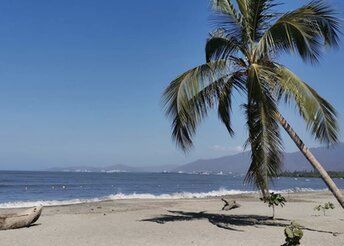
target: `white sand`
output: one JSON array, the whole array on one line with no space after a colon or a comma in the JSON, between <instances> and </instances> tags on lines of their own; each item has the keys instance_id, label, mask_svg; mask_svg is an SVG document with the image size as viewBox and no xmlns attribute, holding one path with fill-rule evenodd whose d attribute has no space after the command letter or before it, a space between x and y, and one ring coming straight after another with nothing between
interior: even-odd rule
<instances>
[{"instance_id":1,"label":"white sand","mask_svg":"<svg viewBox=\"0 0 344 246\"><path fill-rule=\"evenodd\" d=\"M284 208L276 208L277 220L273 221L267 218L273 211L260 201L256 195L235 195L226 199L236 199L242 206L237 209L229 211L221 211L222 201L218 198L174 200L120 200L74 205L50 207L45 207L41 217L33 227L4 231L0 231L0 246L26 245L31 246L44 246L61 245L65 246L86 245L108 246L113 245L133 245L137 246L150 245L236 245L271 245L275 246L284 244L284 227L292 220L296 220L305 227L301 245L316 245L327 246L344 245L344 211L335 200L332 195L326 192L320 193L298 193L285 195L288 201ZM316 204L332 201L336 206L335 210L328 211L326 216L313 210ZM0 213L10 212L2 209Z\"/></svg>"}]
</instances>

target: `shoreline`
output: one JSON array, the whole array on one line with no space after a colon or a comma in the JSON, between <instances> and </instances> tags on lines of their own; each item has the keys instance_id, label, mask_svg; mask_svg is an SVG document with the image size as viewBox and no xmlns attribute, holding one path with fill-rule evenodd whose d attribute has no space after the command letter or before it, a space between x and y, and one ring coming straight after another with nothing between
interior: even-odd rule
<instances>
[{"instance_id":1,"label":"shoreline","mask_svg":"<svg viewBox=\"0 0 344 246\"><path fill-rule=\"evenodd\" d=\"M189 192L183 192L168 194L164 194L156 195L148 193L139 194L141 193L124 194L120 193L106 196L102 197L88 198L78 198L67 200L49 200L27 201L16 201L0 203L0 211L6 209L27 208L35 206L46 206L44 207L59 206L89 203L106 201L127 200L166 200L173 199L177 200L182 199L192 199L215 198L229 196L233 197L237 196L248 195L259 195L259 191L250 191L232 190L220 189L220 190L205 192L197 192L193 193ZM326 189L313 190L309 188L295 188L297 189L275 190L271 190L271 192L279 193L284 194L291 194L304 193L325 192L329 190Z\"/></svg>"},{"instance_id":2,"label":"shoreline","mask_svg":"<svg viewBox=\"0 0 344 246\"><path fill-rule=\"evenodd\" d=\"M284 241L284 228L294 219L305 227L304 236L301 241L301 245L344 245L344 214L342 209L330 192L304 192L284 194L287 200L285 208L276 207L276 221L271 220L272 209L259 200L259 194L246 194L223 196L229 200L235 200L242 206L238 209L227 211L221 211L223 204L219 197L176 199L132 199L114 200L58 206L45 207L41 217L34 226L14 230L0 231L1 245L7 246L12 245L64 245L68 246L77 245L195 245L217 245L221 244L234 245L282 245ZM333 202L337 208L328 212L326 216L314 210L315 206L325 202ZM19 210L17 209L0 209L1 213Z\"/></svg>"}]
</instances>

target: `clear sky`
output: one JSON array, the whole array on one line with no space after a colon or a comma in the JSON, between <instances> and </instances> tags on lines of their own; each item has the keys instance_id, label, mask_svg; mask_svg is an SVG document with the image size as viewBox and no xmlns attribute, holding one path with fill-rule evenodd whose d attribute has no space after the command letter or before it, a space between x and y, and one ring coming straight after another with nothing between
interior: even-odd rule
<instances>
[{"instance_id":1,"label":"clear sky","mask_svg":"<svg viewBox=\"0 0 344 246\"><path fill-rule=\"evenodd\" d=\"M195 149L186 155L176 148L170 137L170 123L162 112L161 94L171 80L184 71L204 62L204 44L212 25L210 21L209 0L177 0L173 1L141 0L124 1L102 0L61 0L57 1L35 0L1 0L0 5L0 169L38 169L60 166L64 167L80 165L103 166L116 164L141 165L182 164L192 160L228 155L239 152L247 136L244 126L243 113L238 107L242 102L242 98L236 96L233 123L237 135L231 140L214 113L200 126L195 141ZM340 126L344 128L343 69L344 48L327 52L318 66L305 65L294 57L284 57L279 60L288 66L329 100L338 109ZM292 107L282 107L286 117L309 146L319 146L306 132L305 125ZM281 10L288 10L308 1L286 1ZM343 18L344 2L340 0L331 0L333 4ZM285 150L289 152L297 149L284 133Z\"/></svg>"}]
</instances>

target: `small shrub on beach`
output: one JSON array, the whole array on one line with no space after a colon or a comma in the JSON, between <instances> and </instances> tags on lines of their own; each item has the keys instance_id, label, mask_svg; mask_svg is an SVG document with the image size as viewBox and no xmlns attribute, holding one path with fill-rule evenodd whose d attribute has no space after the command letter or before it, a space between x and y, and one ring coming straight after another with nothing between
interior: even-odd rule
<instances>
[{"instance_id":1,"label":"small shrub on beach","mask_svg":"<svg viewBox=\"0 0 344 246\"><path fill-rule=\"evenodd\" d=\"M303 236L303 232L300 225L294 221L292 221L290 225L285 228L284 233L286 238L285 239L286 243L283 245L288 246L293 246L300 245L300 241Z\"/></svg>"},{"instance_id":2,"label":"small shrub on beach","mask_svg":"<svg viewBox=\"0 0 344 246\"><path fill-rule=\"evenodd\" d=\"M326 210L333 209L335 208L334 204L330 202L328 202L323 204L317 205L314 209L314 210L321 211L321 210L323 211L323 215L325 216Z\"/></svg>"},{"instance_id":3,"label":"small shrub on beach","mask_svg":"<svg viewBox=\"0 0 344 246\"><path fill-rule=\"evenodd\" d=\"M273 208L273 214L272 219L276 218L275 217L275 206L279 206L283 207L285 205L286 199L279 193L277 193L271 192L269 196L268 197L264 197L260 198L264 203L268 203L268 206Z\"/></svg>"}]
</instances>

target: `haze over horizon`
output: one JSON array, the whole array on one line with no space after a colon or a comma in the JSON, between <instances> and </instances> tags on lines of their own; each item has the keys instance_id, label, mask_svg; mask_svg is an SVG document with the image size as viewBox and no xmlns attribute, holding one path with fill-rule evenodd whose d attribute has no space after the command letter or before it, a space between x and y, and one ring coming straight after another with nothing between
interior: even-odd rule
<instances>
[{"instance_id":1,"label":"haze over horizon","mask_svg":"<svg viewBox=\"0 0 344 246\"><path fill-rule=\"evenodd\" d=\"M225 128L218 120L215 111L201 126L195 139L195 148L187 155L177 149L171 139L170 123L162 111L161 94L170 81L185 71L205 61L204 45L212 26L208 0L172 1L157 2L153 0L141 1L109 1L95 2L90 0L49 2L40 0L30 1L17 0L0 2L0 113L0 169L23 170L35 170L58 166L64 167L81 165L100 166L119 164L138 166L148 166L186 163L194 160L218 157L242 152L247 135L244 128L244 119L240 105L243 99L236 94L233 107L233 128L237 134L231 140ZM343 84L339 75L343 65L344 49L342 40L339 49L327 51L317 66L307 65L292 56L279 57L279 61L286 65L314 88L338 110L340 129L344 127ZM292 106L282 106L282 111L288 120L309 147L321 146L306 132L306 126ZM344 1L330 0L331 5L339 12L338 17L343 18ZM282 131L286 152L295 152L297 148ZM301 0L286 4L278 8L286 10L299 6L310 1ZM344 142L342 133L339 141Z\"/></svg>"}]
</instances>

